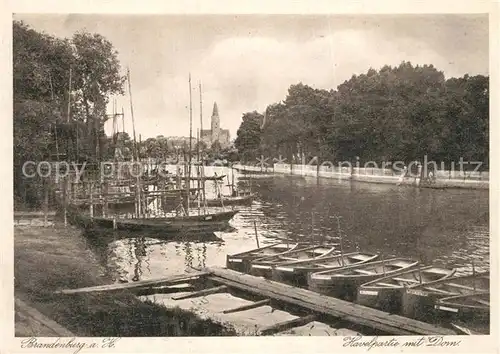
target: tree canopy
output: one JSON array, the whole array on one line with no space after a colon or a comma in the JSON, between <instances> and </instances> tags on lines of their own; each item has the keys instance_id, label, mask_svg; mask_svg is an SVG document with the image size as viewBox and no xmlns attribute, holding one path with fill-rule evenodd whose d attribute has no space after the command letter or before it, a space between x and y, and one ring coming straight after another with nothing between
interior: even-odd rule
<instances>
[{"instance_id":1,"label":"tree canopy","mask_svg":"<svg viewBox=\"0 0 500 354\"><path fill-rule=\"evenodd\" d=\"M27 161L34 161L64 159L68 161L99 161L106 153L108 143L103 127L106 120L106 108L110 95L123 93L124 76L122 76L117 52L109 41L100 35L86 32L75 33L71 39L59 38L35 31L22 22L13 21L13 65L14 111L13 115L15 190L22 179L21 172L22 165ZM69 155L63 156L63 152Z\"/></svg>"},{"instance_id":2,"label":"tree canopy","mask_svg":"<svg viewBox=\"0 0 500 354\"><path fill-rule=\"evenodd\" d=\"M414 66L407 61L395 67L385 66L379 70L369 69L366 74L355 75L331 91L315 89L302 83L291 85L284 100L267 106L263 127L259 123L262 116L256 112L244 113L242 122L239 128L235 145L241 155L250 160L261 154L276 157L280 155L296 163L314 156L333 162L352 161L358 158L361 163L368 161L402 161L423 160L425 154L428 159L448 164L453 161L458 162L461 157L466 161L479 161L488 164L489 109L489 78L481 75L446 79L443 73L431 65Z\"/></svg>"}]
</instances>

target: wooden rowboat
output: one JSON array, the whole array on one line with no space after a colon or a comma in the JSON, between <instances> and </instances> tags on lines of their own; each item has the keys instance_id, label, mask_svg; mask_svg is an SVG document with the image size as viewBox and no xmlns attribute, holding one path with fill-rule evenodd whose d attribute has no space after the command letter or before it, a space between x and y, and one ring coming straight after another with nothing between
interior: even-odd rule
<instances>
[{"instance_id":1,"label":"wooden rowboat","mask_svg":"<svg viewBox=\"0 0 500 354\"><path fill-rule=\"evenodd\" d=\"M469 275L455 276L448 278L427 283L406 289L403 295L402 308L403 316L430 321L434 320L436 316L436 312L434 308L436 301L442 298L447 297L471 294L481 292L489 291L490 285L489 272L484 272Z\"/></svg>"},{"instance_id":2,"label":"wooden rowboat","mask_svg":"<svg viewBox=\"0 0 500 354\"><path fill-rule=\"evenodd\" d=\"M214 199L209 199L205 201L207 206L212 207L216 207L234 205L247 205L251 204L255 196L255 194L248 194L250 195L238 196L223 196L221 201L221 199L220 198Z\"/></svg>"},{"instance_id":3,"label":"wooden rowboat","mask_svg":"<svg viewBox=\"0 0 500 354\"><path fill-rule=\"evenodd\" d=\"M336 245L322 246L324 245L317 245L290 251L282 254L257 259L251 262L250 274L258 276L263 276L269 278L272 276L272 271L273 267L288 262L304 260L313 260L328 256L332 254L336 251Z\"/></svg>"},{"instance_id":4,"label":"wooden rowboat","mask_svg":"<svg viewBox=\"0 0 500 354\"><path fill-rule=\"evenodd\" d=\"M402 258L394 258L381 261L372 262L338 269L328 270L310 274L308 281L309 289L320 293L350 300L354 300L357 290L360 285L373 280L382 276L390 276L410 269L418 265L418 261Z\"/></svg>"},{"instance_id":5,"label":"wooden rowboat","mask_svg":"<svg viewBox=\"0 0 500 354\"><path fill-rule=\"evenodd\" d=\"M229 222L238 211L230 211L199 215L180 216L160 218L126 218L94 217L92 218L88 215L72 210L68 210L68 215L71 221L78 225L89 229L98 228L145 232L151 231L158 232L158 237L164 234L170 236L174 234L181 236L185 235L200 234L211 234L217 231L223 231L229 228Z\"/></svg>"},{"instance_id":6,"label":"wooden rowboat","mask_svg":"<svg viewBox=\"0 0 500 354\"><path fill-rule=\"evenodd\" d=\"M469 322L478 322L484 324L489 323L490 313L490 292L487 291L469 294L449 297L438 299L434 307L439 313L440 317L447 317Z\"/></svg>"},{"instance_id":7,"label":"wooden rowboat","mask_svg":"<svg viewBox=\"0 0 500 354\"><path fill-rule=\"evenodd\" d=\"M239 176L237 180L244 181L255 179L272 179L276 176L272 174L252 174L254 175L249 174L247 175Z\"/></svg>"},{"instance_id":8,"label":"wooden rowboat","mask_svg":"<svg viewBox=\"0 0 500 354\"><path fill-rule=\"evenodd\" d=\"M475 328L469 328L469 326L461 323L450 323L450 326L460 335L485 335L489 334L489 328L483 328L479 329Z\"/></svg>"},{"instance_id":9,"label":"wooden rowboat","mask_svg":"<svg viewBox=\"0 0 500 354\"><path fill-rule=\"evenodd\" d=\"M308 274L319 271L331 269L337 269L343 267L356 265L373 261L379 256L376 254L360 252L354 252L341 255L329 256L311 260L304 260L292 262L287 262L273 267L272 272L272 276L273 280L279 281L298 286L306 286Z\"/></svg>"},{"instance_id":10,"label":"wooden rowboat","mask_svg":"<svg viewBox=\"0 0 500 354\"><path fill-rule=\"evenodd\" d=\"M261 258L286 253L290 251L298 249L300 247L304 248L308 246L304 245L301 245L297 243L291 244L279 243L275 243L268 246L263 247L232 255L226 255L226 268L246 273L250 271L251 261Z\"/></svg>"},{"instance_id":11,"label":"wooden rowboat","mask_svg":"<svg viewBox=\"0 0 500 354\"><path fill-rule=\"evenodd\" d=\"M456 269L450 269L431 266L423 266L416 269L414 268L399 274L379 278L361 285L358 290L357 295L356 302L362 305L380 309L387 312L399 312L401 308L403 295L406 290L419 285L428 283L433 281L445 279L450 277L455 273Z\"/></svg>"}]
</instances>

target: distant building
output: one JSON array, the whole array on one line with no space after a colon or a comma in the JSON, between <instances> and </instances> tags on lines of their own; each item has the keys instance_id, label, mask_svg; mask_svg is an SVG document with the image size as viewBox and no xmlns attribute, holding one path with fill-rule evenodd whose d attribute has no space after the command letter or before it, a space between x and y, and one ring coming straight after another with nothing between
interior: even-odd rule
<instances>
[{"instance_id":1,"label":"distant building","mask_svg":"<svg viewBox=\"0 0 500 354\"><path fill-rule=\"evenodd\" d=\"M189 137L171 136L166 138L168 142L169 147L176 149L182 149L189 146ZM191 142L191 146L193 150L195 147L196 142L196 138L192 137Z\"/></svg>"},{"instance_id":2,"label":"distant building","mask_svg":"<svg viewBox=\"0 0 500 354\"><path fill-rule=\"evenodd\" d=\"M218 103L214 102L213 111L211 118L211 130L202 130L200 135L200 139L210 148L214 142L218 141L221 148L227 148L230 144L230 134L228 129L221 129L220 124L220 119L217 104Z\"/></svg>"}]
</instances>

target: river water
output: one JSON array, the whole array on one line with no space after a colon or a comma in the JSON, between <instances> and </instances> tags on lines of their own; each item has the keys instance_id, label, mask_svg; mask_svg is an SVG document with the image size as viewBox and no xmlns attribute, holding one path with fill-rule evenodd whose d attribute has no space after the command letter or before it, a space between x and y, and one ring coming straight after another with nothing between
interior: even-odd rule
<instances>
[{"instance_id":1,"label":"river water","mask_svg":"<svg viewBox=\"0 0 500 354\"><path fill-rule=\"evenodd\" d=\"M118 237L100 244L100 253L114 279L133 281L178 274L192 267L215 266L225 266L226 255L256 248L255 225L260 245L276 242L276 238L317 242L332 241L341 231L345 251L381 252L386 258L393 256L410 257L423 263L457 267L459 273L471 272L473 263L477 271L489 269L489 191L450 189L445 190L419 189L413 187L363 183L294 176L277 176L271 179L255 179L248 183L257 197L251 206L242 207L230 223L234 230L217 234L212 240L166 241L159 238L129 235ZM205 172L208 176L213 173L231 175L231 169L217 167ZM208 181L207 186L209 192L213 193L212 187ZM235 174L235 181L239 180L240 175Z\"/></svg>"}]
</instances>

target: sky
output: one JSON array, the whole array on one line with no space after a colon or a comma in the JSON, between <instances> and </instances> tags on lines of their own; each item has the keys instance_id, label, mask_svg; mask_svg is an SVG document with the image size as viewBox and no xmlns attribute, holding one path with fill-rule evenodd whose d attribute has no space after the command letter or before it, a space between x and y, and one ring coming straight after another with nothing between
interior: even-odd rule
<instances>
[{"instance_id":1,"label":"sky","mask_svg":"<svg viewBox=\"0 0 500 354\"><path fill-rule=\"evenodd\" d=\"M130 67L132 95L136 132L144 139L157 136L189 136L189 72L192 78L193 136L200 126L200 92L197 84L202 83L203 129L209 128L213 104L217 101L222 129L230 129L231 139L235 138L243 113L256 110L262 113L268 105L285 99L289 86L300 82L319 89L334 89L354 74L366 73L369 68L379 69L385 65L397 65L403 61L409 61L414 65L432 64L448 78L468 75L488 75L488 15L240 15L109 15L77 14L73 15L23 14L14 16L14 20L21 20L36 30L60 37L70 38L75 32L83 30L101 34L109 40L118 52L123 74ZM131 133L130 96L128 92L123 97L115 97L119 111L123 107L125 114L125 130ZM111 123L105 129L111 134Z\"/></svg>"}]
</instances>

